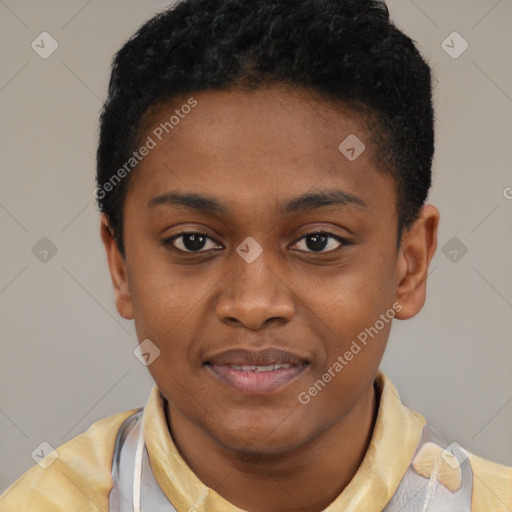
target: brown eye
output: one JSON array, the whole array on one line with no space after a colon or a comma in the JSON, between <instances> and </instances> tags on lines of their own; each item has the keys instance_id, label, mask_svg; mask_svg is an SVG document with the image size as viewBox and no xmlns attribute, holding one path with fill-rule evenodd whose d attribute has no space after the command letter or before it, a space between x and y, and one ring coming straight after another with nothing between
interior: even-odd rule
<instances>
[{"instance_id":1,"label":"brown eye","mask_svg":"<svg viewBox=\"0 0 512 512\"><path fill-rule=\"evenodd\" d=\"M205 252L212 249L219 248L219 245L207 235L203 233L191 232L183 232L163 241L167 245L171 245L178 250L184 252ZM205 248L208 244L208 240L212 246Z\"/></svg>"},{"instance_id":2,"label":"brown eye","mask_svg":"<svg viewBox=\"0 0 512 512\"><path fill-rule=\"evenodd\" d=\"M294 244L295 246L304 241L303 248L305 244L306 249L297 249L300 250L305 250L305 252L315 252L322 253L333 252L343 245L348 245L348 242L343 238L331 233L323 232L314 232L306 235Z\"/></svg>"}]
</instances>

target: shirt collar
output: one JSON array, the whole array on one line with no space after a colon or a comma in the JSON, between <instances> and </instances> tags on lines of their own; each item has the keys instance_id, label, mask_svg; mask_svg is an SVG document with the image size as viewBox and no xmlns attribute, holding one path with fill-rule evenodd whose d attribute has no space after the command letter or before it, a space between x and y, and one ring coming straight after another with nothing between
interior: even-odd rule
<instances>
[{"instance_id":1,"label":"shirt collar","mask_svg":"<svg viewBox=\"0 0 512 512\"><path fill-rule=\"evenodd\" d=\"M374 429L368 450L358 470L349 484L342 492L323 512L354 512L358 510L369 512L381 512L395 492L413 457L421 436L422 430L426 422L423 416L408 408L401 403L397 390L389 378L381 372L377 372L375 384L379 400L379 408ZM193 472L180 454L170 435L164 409L165 401L156 384L152 389L144 411L142 420L144 427L146 446L155 478L173 505L180 510L194 510L198 512L243 512L243 510L231 504L214 491L203 484Z\"/></svg>"}]
</instances>

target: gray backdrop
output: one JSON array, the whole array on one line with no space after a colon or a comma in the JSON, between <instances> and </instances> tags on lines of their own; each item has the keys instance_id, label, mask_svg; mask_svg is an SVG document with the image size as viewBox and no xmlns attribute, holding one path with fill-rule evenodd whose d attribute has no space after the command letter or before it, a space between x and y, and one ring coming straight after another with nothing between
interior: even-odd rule
<instances>
[{"instance_id":1,"label":"gray backdrop","mask_svg":"<svg viewBox=\"0 0 512 512\"><path fill-rule=\"evenodd\" d=\"M30 455L44 440L55 448L87 429L93 422L117 412L144 405L153 382L146 368L132 355L137 343L132 323L118 316L99 230L99 217L93 198L98 113L106 91L110 61L115 51L144 21L170 2L151 0L0 0L0 37L2 41L2 65L0 69L1 148L0 228L2 234L0 276L1 345L0 370L0 492L35 462ZM436 79L437 145L431 201L442 211L438 252L432 263L426 307L415 319L394 324L382 369L392 378L406 404L422 413L438 431L481 456L512 466L512 340L512 148L512 75L510 65L512 0L390 0L388 4L395 23L416 41L434 69Z\"/></svg>"}]
</instances>

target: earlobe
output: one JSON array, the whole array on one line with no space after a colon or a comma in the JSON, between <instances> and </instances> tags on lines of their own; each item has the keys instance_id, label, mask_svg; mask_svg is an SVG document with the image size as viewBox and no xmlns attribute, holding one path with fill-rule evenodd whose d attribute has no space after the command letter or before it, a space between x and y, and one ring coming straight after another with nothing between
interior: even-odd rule
<instances>
[{"instance_id":1,"label":"earlobe","mask_svg":"<svg viewBox=\"0 0 512 512\"><path fill-rule=\"evenodd\" d=\"M429 265L437 247L437 232L440 216L436 207L432 205L425 205L421 210L418 217L409 230L404 233L397 262L396 300L402 305L402 309L396 314L396 319L407 319L416 315L422 308L426 299L426 285Z\"/></svg>"},{"instance_id":2,"label":"earlobe","mask_svg":"<svg viewBox=\"0 0 512 512\"><path fill-rule=\"evenodd\" d=\"M100 230L101 236L106 252L109 269L114 289L116 301L116 306L119 313L124 319L133 319L133 308L127 273L126 264L125 260L121 254L118 247L112 230L110 226L106 215L102 214L100 224Z\"/></svg>"}]
</instances>

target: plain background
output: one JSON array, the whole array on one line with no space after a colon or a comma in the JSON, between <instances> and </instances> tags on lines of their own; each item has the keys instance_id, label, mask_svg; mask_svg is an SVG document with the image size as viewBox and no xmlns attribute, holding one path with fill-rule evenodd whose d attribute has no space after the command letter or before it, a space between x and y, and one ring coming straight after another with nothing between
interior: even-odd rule
<instances>
[{"instance_id":1,"label":"plain background","mask_svg":"<svg viewBox=\"0 0 512 512\"><path fill-rule=\"evenodd\" d=\"M1 327L0 388L0 492L34 463L30 455L43 440L56 448L105 416L144 405L153 383L148 370L132 355L137 343L132 324L118 315L99 231L99 217L93 197L98 114L105 96L111 58L134 30L169 2L128 0L0 0L0 36L2 44L2 64L0 69L1 147L0 229L1 235L0 296ZM437 432L486 458L512 466L512 260L512 192L512 82L510 63L512 4L511 0L389 0L388 5L395 24L413 38L434 70L437 141L431 202L442 211L438 251L432 263L427 302L420 315L408 321L394 323L382 368L396 385L404 402L424 415ZM30 45L44 31L50 33L60 46L48 59L42 59ZM455 30L470 44L467 50L455 60L440 45ZM39 260L31 249L46 236L58 251L45 262ZM447 44L460 48L461 40L451 38Z\"/></svg>"}]
</instances>

